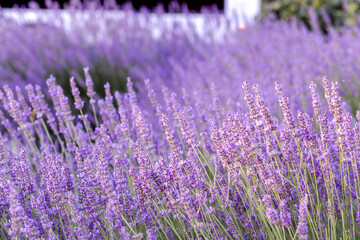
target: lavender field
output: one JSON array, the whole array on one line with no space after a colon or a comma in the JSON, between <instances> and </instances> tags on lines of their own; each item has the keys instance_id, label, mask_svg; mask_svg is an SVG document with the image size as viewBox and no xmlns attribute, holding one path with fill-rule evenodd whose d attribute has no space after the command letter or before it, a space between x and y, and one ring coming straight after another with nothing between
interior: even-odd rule
<instances>
[{"instance_id":1,"label":"lavender field","mask_svg":"<svg viewBox=\"0 0 360 240\"><path fill-rule=\"evenodd\" d=\"M316 18L312 32L296 21L284 22L268 18L243 29L234 28L234 19L224 17L213 10L204 12L206 21L200 34L193 25L169 24L161 18L161 9L154 15L144 10L140 14L126 8L121 18L108 17L103 9L87 7L87 18L79 17L80 6L73 6L71 26L61 21L61 10L54 10L48 20L29 23L9 20L0 9L0 218L0 239L261 239L360 239L360 63L359 24L334 29L329 23L326 36L316 26ZM155 24L157 28L156 37L151 29Z\"/></svg>"}]
</instances>

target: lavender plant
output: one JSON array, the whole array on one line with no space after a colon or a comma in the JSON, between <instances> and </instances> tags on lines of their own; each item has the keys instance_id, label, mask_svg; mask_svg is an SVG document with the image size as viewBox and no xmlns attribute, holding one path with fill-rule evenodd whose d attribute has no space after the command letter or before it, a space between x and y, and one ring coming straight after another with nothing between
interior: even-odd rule
<instances>
[{"instance_id":1,"label":"lavender plant","mask_svg":"<svg viewBox=\"0 0 360 240\"><path fill-rule=\"evenodd\" d=\"M283 118L271 116L260 86L244 82L242 94L247 109L225 109L214 85L211 89L212 102L202 103L203 95L185 91L179 96L164 87L162 95L153 90L151 81L145 81L153 108L145 109L140 106L131 80L127 78L127 94L112 93L110 84L105 84L106 98L93 99L96 94L91 87L93 79L85 67L89 95L97 121L96 126L91 126L88 122L84 101L79 95L74 78L70 79L77 116L71 113L68 99L52 75L47 81L48 94L29 84L26 95L16 94L12 88L4 86L1 92L3 107L6 111L1 120L0 156L1 238L6 239L340 239L355 239L360 237L359 212L359 176L360 124L342 105L337 83L322 79L325 97L323 102L314 83L310 84L314 114L300 109L296 114L280 82L274 84ZM43 98L47 94L51 96L53 107L48 106Z\"/></svg>"},{"instance_id":2,"label":"lavender plant","mask_svg":"<svg viewBox=\"0 0 360 240\"><path fill-rule=\"evenodd\" d=\"M359 177L360 128L357 96L359 69L356 39L359 31L357 27L330 31L327 37L316 32L308 32L302 25L266 20L242 32L229 30L222 40L216 39L216 26L231 26L213 15L205 31L207 38L201 38L196 31L170 28L159 19L160 38L143 37L151 34L148 27L149 13L140 15L128 10L120 21L109 20L104 34L98 34L98 21L91 21L87 28L76 24L67 33L55 21L46 26L36 23L31 26L1 21L0 40L6 46L0 49L0 77L6 84L0 90L0 239L355 239L360 238ZM97 69L124 80L114 82L109 75L96 74ZM88 13L93 19L102 14L102 9ZM120 93L117 83L128 90ZM121 66L116 72L107 71L116 66ZM325 71L332 79L320 77ZM45 81L41 81L50 72L55 72ZM128 75L135 76L135 81L125 79ZM65 69L67 74L58 74Z\"/></svg>"}]
</instances>

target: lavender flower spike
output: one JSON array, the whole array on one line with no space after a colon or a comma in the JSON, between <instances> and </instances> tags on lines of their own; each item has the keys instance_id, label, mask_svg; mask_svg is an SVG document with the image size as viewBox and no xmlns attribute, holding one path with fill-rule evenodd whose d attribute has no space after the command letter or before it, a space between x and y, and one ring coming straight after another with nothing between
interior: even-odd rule
<instances>
[{"instance_id":1,"label":"lavender flower spike","mask_svg":"<svg viewBox=\"0 0 360 240\"><path fill-rule=\"evenodd\" d=\"M280 219L282 223L282 225L286 228L290 228L292 224L291 221L291 214L288 207L287 201L284 199L282 199L279 205L280 209Z\"/></svg>"},{"instance_id":2,"label":"lavender flower spike","mask_svg":"<svg viewBox=\"0 0 360 240\"><path fill-rule=\"evenodd\" d=\"M82 70L84 70L85 76L85 82L87 89L87 96L92 99L93 99L95 94L93 86L93 82L91 77L89 73L89 67L86 67Z\"/></svg>"},{"instance_id":3,"label":"lavender flower spike","mask_svg":"<svg viewBox=\"0 0 360 240\"><path fill-rule=\"evenodd\" d=\"M266 213L267 216L271 223L276 224L277 224L279 220L278 211L273 208L272 203L271 196L269 195L265 195L263 198L263 202L265 207Z\"/></svg>"},{"instance_id":4,"label":"lavender flower spike","mask_svg":"<svg viewBox=\"0 0 360 240\"><path fill-rule=\"evenodd\" d=\"M316 86L314 82L311 82L310 87L309 87L311 91L312 98L312 102L314 110L315 115L316 115L319 121L322 115L321 108L321 103L319 99L318 95L316 91Z\"/></svg>"},{"instance_id":5,"label":"lavender flower spike","mask_svg":"<svg viewBox=\"0 0 360 240\"><path fill-rule=\"evenodd\" d=\"M299 235L299 240L307 240L308 238L308 230L306 216L307 218L307 211L308 199L308 195L306 194L302 199L300 203L299 212L299 222L297 228L297 232Z\"/></svg>"},{"instance_id":6,"label":"lavender flower spike","mask_svg":"<svg viewBox=\"0 0 360 240\"><path fill-rule=\"evenodd\" d=\"M291 130L295 128L295 124L293 115L290 109L289 98L283 96L282 89L281 85L277 82L275 82L275 88L277 92L279 99L279 103L281 108L283 112L284 117L284 121L288 128Z\"/></svg>"},{"instance_id":7,"label":"lavender flower spike","mask_svg":"<svg viewBox=\"0 0 360 240\"><path fill-rule=\"evenodd\" d=\"M336 82L332 82L331 87L332 92L331 93L331 101L332 103L330 111L333 113L335 120L336 123L341 123L343 119L342 116L341 101L341 97L339 96L338 87L338 83Z\"/></svg>"},{"instance_id":8,"label":"lavender flower spike","mask_svg":"<svg viewBox=\"0 0 360 240\"><path fill-rule=\"evenodd\" d=\"M82 109L84 105L84 101L82 100L80 96L80 92L76 85L74 78L75 77L71 77L70 80L70 85L72 90L72 94L74 98L75 102L75 108L79 110L81 110Z\"/></svg>"}]
</instances>

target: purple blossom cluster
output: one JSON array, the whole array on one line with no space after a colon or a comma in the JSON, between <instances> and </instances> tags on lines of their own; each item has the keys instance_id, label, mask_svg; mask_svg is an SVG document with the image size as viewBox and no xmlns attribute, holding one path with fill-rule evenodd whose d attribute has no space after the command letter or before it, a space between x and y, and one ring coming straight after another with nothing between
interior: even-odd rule
<instances>
[{"instance_id":1,"label":"purple blossom cluster","mask_svg":"<svg viewBox=\"0 0 360 240\"><path fill-rule=\"evenodd\" d=\"M164 86L161 94L153 90L151 80L145 81L149 99L153 107L149 109L140 106L132 81L127 78L127 92L112 94L110 83L104 84L105 98L100 98L92 87L93 79L85 67L84 73L97 123L89 123L87 112L91 109L83 109L84 101L78 91L75 78L70 78L75 109L78 115L72 113L68 98L52 75L47 80L47 93L32 84L26 86L27 94L20 88L2 87L0 93L3 109L1 123L0 154L0 231L3 239L292 239L319 239L360 238L359 180L360 124L343 106L337 83L322 79L327 107L322 105L315 83L310 83L314 114L301 110L296 114L281 84L276 82L272 89L276 91L283 118L272 117L260 86L244 82L241 93L247 108L236 111L224 108L215 85L210 88L211 101L204 103L199 93L184 91L179 95ZM48 94L52 99L51 106L43 98Z\"/></svg>"}]
</instances>

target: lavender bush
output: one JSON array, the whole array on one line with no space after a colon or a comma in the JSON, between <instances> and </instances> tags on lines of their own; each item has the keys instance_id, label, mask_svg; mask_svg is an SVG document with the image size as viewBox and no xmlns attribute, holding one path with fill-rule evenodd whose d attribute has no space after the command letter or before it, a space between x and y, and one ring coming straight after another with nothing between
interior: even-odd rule
<instances>
[{"instance_id":1,"label":"lavender bush","mask_svg":"<svg viewBox=\"0 0 360 240\"><path fill-rule=\"evenodd\" d=\"M46 82L53 107L49 107L44 98L44 92L30 84L26 86L27 96L21 94L21 90L4 86L0 95L6 113L1 112L1 126L4 130L0 141L0 169L1 239L340 239L360 238L359 179L360 123L342 107L338 84L322 78L325 99L320 98L314 82L309 87L312 97L313 115L301 110L294 112L288 96L283 92L283 86L277 82L274 86L283 118L273 118L258 85L242 84L242 95L247 108L240 111L224 109L215 86L211 87L211 101L204 104L201 97L185 90L180 97L165 87L161 97L153 90L149 79L145 83L152 108L150 113L140 107L131 80L127 79L127 94L116 92L113 96L108 82L104 87L106 94L105 98L96 98L91 77L86 67L85 72L87 91L96 121L96 128L90 126L74 77L70 79L74 104L78 115L72 115L68 99L52 75Z\"/></svg>"},{"instance_id":2,"label":"lavender bush","mask_svg":"<svg viewBox=\"0 0 360 240\"><path fill-rule=\"evenodd\" d=\"M12 22L1 21L0 40L5 47L0 49L0 79L5 82L0 92L0 239L346 239L360 239L360 182L359 178L360 128L357 95L359 70L358 61L357 27L330 31L326 37L316 31L310 32L298 24L266 20L244 31L229 31L222 40L216 39L217 27L232 25L216 17L209 18L207 39L192 31L169 27L160 21L160 38L149 37L148 12L138 16L129 10L124 21L110 21L101 35L96 20L86 27L76 24L69 30L62 29L57 22L27 26ZM52 71L58 79L51 75L46 81L42 81ZM104 13L93 11L91 17ZM125 79L127 75L134 76L135 80ZM115 91L126 87L126 93ZM325 72L332 78L321 77Z\"/></svg>"}]
</instances>

